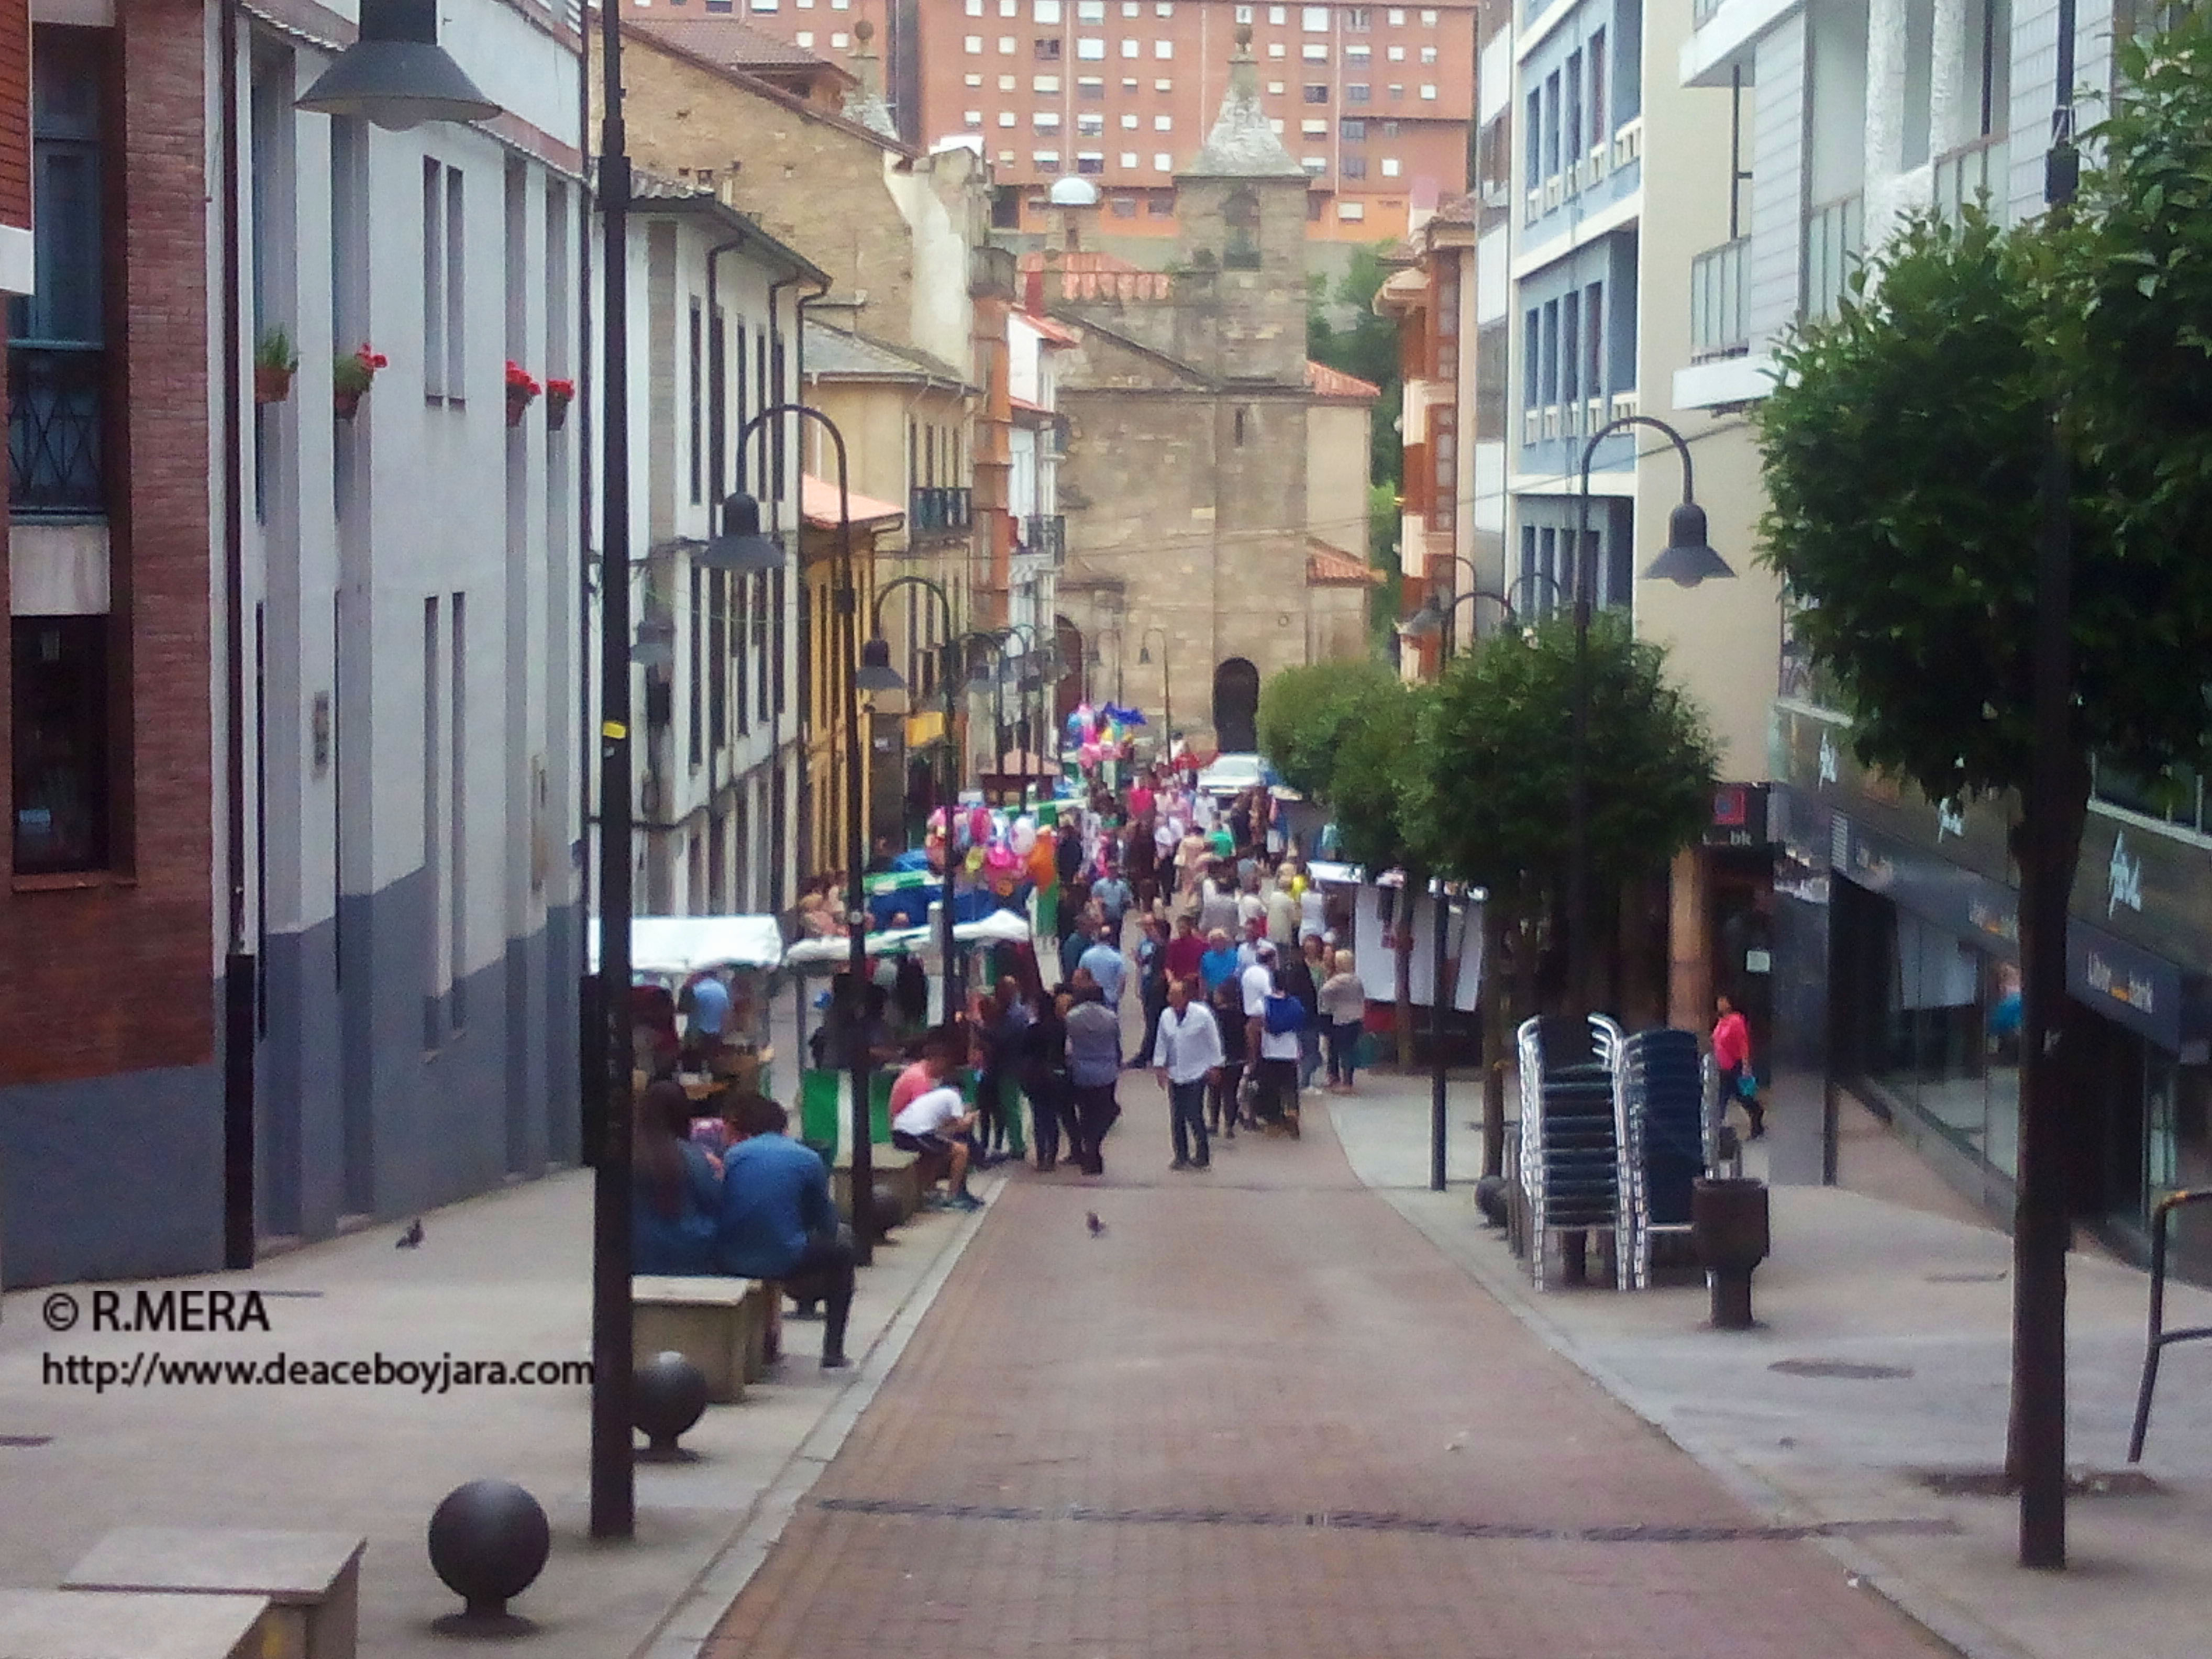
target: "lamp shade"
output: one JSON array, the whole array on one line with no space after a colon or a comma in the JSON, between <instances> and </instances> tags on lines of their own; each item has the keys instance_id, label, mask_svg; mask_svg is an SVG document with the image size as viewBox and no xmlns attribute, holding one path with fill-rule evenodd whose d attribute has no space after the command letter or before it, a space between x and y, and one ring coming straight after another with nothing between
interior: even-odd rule
<instances>
[{"instance_id":1,"label":"lamp shade","mask_svg":"<svg viewBox=\"0 0 2212 1659\"><path fill-rule=\"evenodd\" d=\"M1151 665L1152 661L1148 644L1140 644L1139 661L1139 665Z\"/></svg>"},{"instance_id":2,"label":"lamp shade","mask_svg":"<svg viewBox=\"0 0 2212 1659\"><path fill-rule=\"evenodd\" d=\"M342 51L295 106L301 109L336 116L363 118L388 130L407 130L428 121L474 122L501 113L501 106L486 97L437 41L437 0L361 0L358 39Z\"/></svg>"},{"instance_id":3,"label":"lamp shade","mask_svg":"<svg viewBox=\"0 0 2212 1659\"><path fill-rule=\"evenodd\" d=\"M872 638L863 643L860 664L854 674L854 686L862 692L890 692L904 690L907 682L891 665L890 643L882 638Z\"/></svg>"},{"instance_id":4,"label":"lamp shade","mask_svg":"<svg viewBox=\"0 0 2212 1659\"><path fill-rule=\"evenodd\" d=\"M1707 518L1703 507L1686 501L1671 510L1668 544L1644 573L1645 580L1669 580L1684 587L1692 587L1710 578L1732 578L1735 573L1708 544Z\"/></svg>"},{"instance_id":5,"label":"lamp shade","mask_svg":"<svg viewBox=\"0 0 2212 1659\"><path fill-rule=\"evenodd\" d=\"M640 621L630 654L633 663L644 667L664 667L672 665L675 659L676 626L672 618L665 616L649 615Z\"/></svg>"},{"instance_id":6,"label":"lamp shade","mask_svg":"<svg viewBox=\"0 0 2212 1659\"><path fill-rule=\"evenodd\" d=\"M742 491L724 499L720 532L709 540L696 557L702 568L738 574L757 574L784 568L787 562L783 549L775 539L761 533L759 501Z\"/></svg>"}]
</instances>

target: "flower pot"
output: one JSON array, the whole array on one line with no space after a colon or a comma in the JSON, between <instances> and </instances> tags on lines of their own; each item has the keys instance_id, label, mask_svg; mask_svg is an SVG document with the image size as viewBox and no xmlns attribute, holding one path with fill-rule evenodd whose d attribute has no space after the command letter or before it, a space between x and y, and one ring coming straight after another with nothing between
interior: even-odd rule
<instances>
[{"instance_id":1,"label":"flower pot","mask_svg":"<svg viewBox=\"0 0 2212 1659\"><path fill-rule=\"evenodd\" d=\"M355 418L365 392L358 390L334 389L334 411L337 420L350 421Z\"/></svg>"},{"instance_id":2,"label":"flower pot","mask_svg":"<svg viewBox=\"0 0 2212 1659\"><path fill-rule=\"evenodd\" d=\"M289 399L294 370L257 364L253 372L256 404L280 403Z\"/></svg>"},{"instance_id":3,"label":"flower pot","mask_svg":"<svg viewBox=\"0 0 2212 1659\"><path fill-rule=\"evenodd\" d=\"M532 400L529 395L510 392L507 399L507 424L511 428L520 425Z\"/></svg>"},{"instance_id":4,"label":"flower pot","mask_svg":"<svg viewBox=\"0 0 2212 1659\"><path fill-rule=\"evenodd\" d=\"M548 431L558 431L563 428L571 400L565 398L548 398L546 415Z\"/></svg>"}]
</instances>

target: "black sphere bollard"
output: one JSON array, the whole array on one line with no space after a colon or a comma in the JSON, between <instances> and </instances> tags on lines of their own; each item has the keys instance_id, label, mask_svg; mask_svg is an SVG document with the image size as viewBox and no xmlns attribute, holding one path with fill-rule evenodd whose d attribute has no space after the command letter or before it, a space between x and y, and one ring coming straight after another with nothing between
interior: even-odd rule
<instances>
[{"instance_id":1,"label":"black sphere bollard","mask_svg":"<svg viewBox=\"0 0 2212 1659\"><path fill-rule=\"evenodd\" d=\"M1481 1177L1475 1185L1474 1196L1478 1209L1490 1224L1503 1229L1509 1224L1509 1188L1504 1177L1493 1176Z\"/></svg>"},{"instance_id":2,"label":"black sphere bollard","mask_svg":"<svg viewBox=\"0 0 2212 1659\"><path fill-rule=\"evenodd\" d=\"M678 1445L679 1437L699 1421L708 1402L708 1382L701 1369L680 1352L662 1352L635 1369L632 1393L632 1412L635 1425L648 1437L649 1445L646 1456L660 1461L673 1461L685 1455Z\"/></svg>"},{"instance_id":3,"label":"black sphere bollard","mask_svg":"<svg viewBox=\"0 0 2212 1659\"><path fill-rule=\"evenodd\" d=\"M428 1524L428 1550L438 1577L466 1602L465 1613L437 1621L440 1630L463 1634L513 1633L530 1628L527 1622L507 1613L507 1601L528 1589L544 1568L550 1551L550 1525L544 1510L529 1492L511 1482L482 1479L458 1487L441 1502Z\"/></svg>"},{"instance_id":4,"label":"black sphere bollard","mask_svg":"<svg viewBox=\"0 0 2212 1659\"><path fill-rule=\"evenodd\" d=\"M872 1215L876 1237L880 1239L904 1219L896 1194L888 1183L878 1182L872 1188Z\"/></svg>"}]
</instances>

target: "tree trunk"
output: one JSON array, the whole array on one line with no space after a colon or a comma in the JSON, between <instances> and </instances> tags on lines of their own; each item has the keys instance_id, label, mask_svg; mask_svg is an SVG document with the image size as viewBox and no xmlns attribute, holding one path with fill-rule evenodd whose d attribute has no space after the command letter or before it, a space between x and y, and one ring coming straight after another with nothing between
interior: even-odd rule
<instances>
[{"instance_id":1,"label":"tree trunk","mask_svg":"<svg viewBox=\"0 0 2212 1659\"><path fill-rule=\"evenodd\" d=\"M1398 1066L1410 1072L1414 1065L1414 1025L1410 979L1417 898L1426 888L1426 875L1407 868L1395 917L1395 1029Z\"/></svg>"},{"instance_id":2,"label":"tree trunk","mask_svg":"<svg viewBox=\"0 0 2212 1659\"><path fill-rule=\"evenodd\" d=\"M1504 942L1508 933L1503 908L1493 899L1483 906L1484 943L1482 957L1481 1015L1486 1076L1482 1173L1486 1178L1501 1175L1503 1165L1502 1077L1513 1053L1514 1011L1505 976Z\"/></svg>"}]
</instances>

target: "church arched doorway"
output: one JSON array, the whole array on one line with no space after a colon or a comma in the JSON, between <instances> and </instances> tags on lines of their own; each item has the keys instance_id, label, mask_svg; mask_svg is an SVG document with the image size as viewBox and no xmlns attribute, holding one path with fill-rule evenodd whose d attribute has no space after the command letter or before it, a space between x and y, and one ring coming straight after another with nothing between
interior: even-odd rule
<instances>
[{"instance_id":1,"label":"church arched doorway","mask_svg":"<svg viewBox=\"0 0 2212 1659\"><path fill-rule=\"evenodd\" d=\"M1259 670L1248 659L1233 657L1219 664L1214 672L1212 693L1212 719L1218 750L1226 754L1256 751L1256 716L1260 691Z\"/></svg>"}]
</instances>

